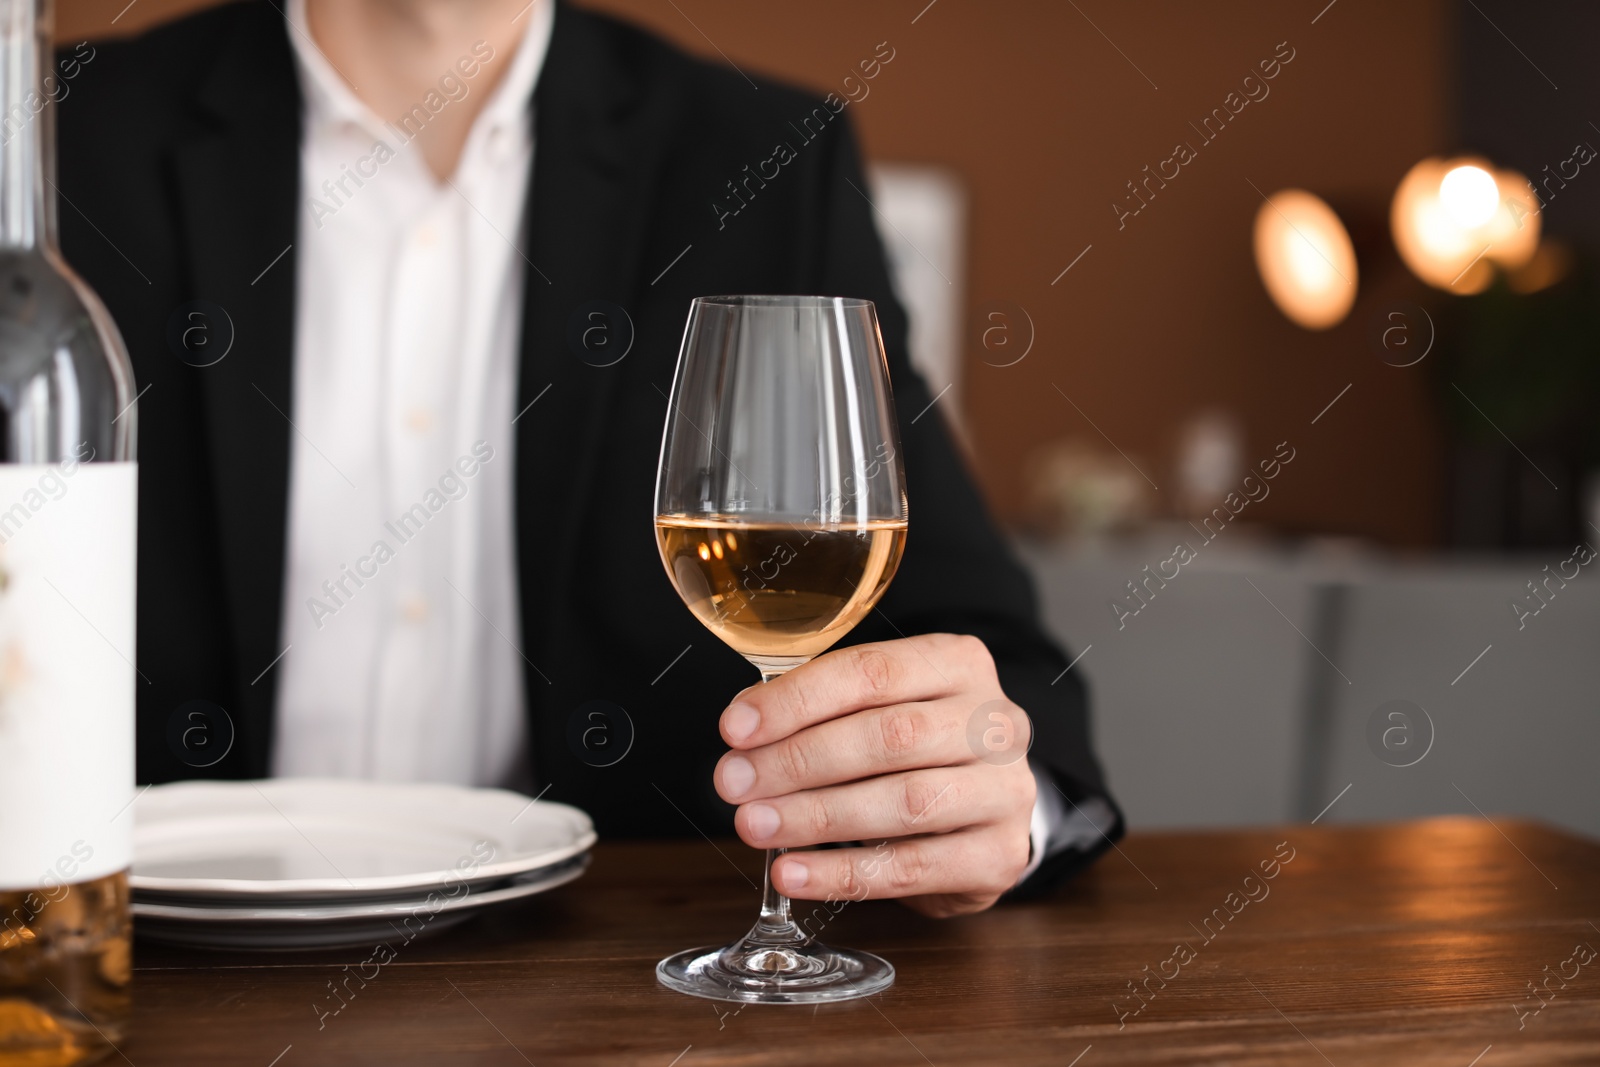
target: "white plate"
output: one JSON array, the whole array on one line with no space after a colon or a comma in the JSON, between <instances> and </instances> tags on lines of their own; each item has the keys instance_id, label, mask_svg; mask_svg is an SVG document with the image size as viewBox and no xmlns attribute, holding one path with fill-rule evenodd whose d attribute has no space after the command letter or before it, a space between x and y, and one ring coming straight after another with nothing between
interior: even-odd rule
<instances>
[{"instance_id":1,"label":"white plate","mask_svg":"<svg viewBox=\"0 0 1600 1067\"><path fill-rule=\"evenodd\" d=\"M343 901L424 896L428 890L485 884L554 865L589 850L596 838L590 818L578 809L497 789L474 789L434 783L385 783L350 780L276 779L252 782L182 782L148 788L133 803L136 823L131 888L139 900L248 902Z\"/></svg>"},{"instance_id":2,"label":"white plate","mask_svg":"<svg viewBox=\"0 0 1600 1067\"><path fill-rule=\"evenodd\" d=\"M460 923L489 907L538 894L577 879L587 867L589 856L578 856L548 868L519 875L508 883L481 890L458 887L456 898L385 900L359 904L250 907L217 907L157 904L135 901L132 906L137 936L196 948L286 950L374 945L382 941L397 949L416 937L434 933Z\"/></svg>"}]
</instances>

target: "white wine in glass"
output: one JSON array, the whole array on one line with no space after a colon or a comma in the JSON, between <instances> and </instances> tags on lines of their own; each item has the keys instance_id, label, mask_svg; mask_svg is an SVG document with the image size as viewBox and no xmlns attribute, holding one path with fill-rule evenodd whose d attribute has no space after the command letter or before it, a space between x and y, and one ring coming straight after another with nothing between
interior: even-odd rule
<instances>
[{"instance_id":1,"label":"white wine in glass","mask_svg":"<svg viewBox=\"0 0 1600 1067\"><path fill-rule=\"evenodd\" d=\"M657 519L657 542L674 586L694 614L730 647L755 661L794 658L801 662L826 650L872 609L896 571L907 534L905 521L884 521L840 528L742 522L725 516L702 518L664 516Z\"/></svg>"},{"instance_id":2,"label":"white wine in glass","mask_svg":"<svg viewBox=\"0 0 1600 1067\"><path fill-rule=\"evenodd\" d=\"M700 621L770 680L826 651L872 610L894 576L906 543L907 509L895 416L882 344L872 302L839 297L735 296L697 299L691 307L666 420L656 491L656 532L663 563L680 596ZM772 862L783 850L768 850L761 917L746 936L724 948L698 948L670 956L657 966L658 980L675 990L712 999L765 1003L817 1003L870 995L893 985L894 967L875 955L823 946L791 919L789 901L772 884Z\"/></svg>"}]
</instances>

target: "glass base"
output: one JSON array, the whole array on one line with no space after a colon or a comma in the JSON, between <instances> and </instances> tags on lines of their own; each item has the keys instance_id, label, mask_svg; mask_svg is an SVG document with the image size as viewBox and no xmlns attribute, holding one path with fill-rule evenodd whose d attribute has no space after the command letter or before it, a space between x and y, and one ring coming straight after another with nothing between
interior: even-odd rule
<instances>
[{"instance_id":1,"label":"glass base","mask_svg":"<svg viewBox=\"0 0 1600 1067\"><path fill-rule=\"evenodd\" d=\"M659 983L675 991L707 999L748 1003L781 1004L813 1004L854 999L879 993L894 985L895 971L889 962L871 953L831 948L819 943L776 943L769 937L762 937L760 924L748 936L724 948L698 948L675 954L657 963L656 973Z\"/></svg>"}]
</instances>

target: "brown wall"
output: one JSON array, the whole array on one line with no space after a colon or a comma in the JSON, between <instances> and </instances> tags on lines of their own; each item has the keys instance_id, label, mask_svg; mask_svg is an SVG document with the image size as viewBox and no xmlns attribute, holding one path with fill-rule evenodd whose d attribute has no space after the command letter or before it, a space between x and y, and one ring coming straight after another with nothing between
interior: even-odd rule
<instances>
[{"instance_id":1,"label":"brown wall","mask_svg":"<svg viewBox=\"0 0 1600 1067\"><path fill-rule=\"evenodd\" d=\"M1301 185L1330 198L1382 204L1412 161L1446 147L1447 16L1443 0L1396 4L1343 0L1316 17L1323 0L1288 5L1260 0L1227 4L1006 3L830 0L757 5L736 0L589 0L654 28L691 49L824 91L839 90L853 66L886 40L897 54L851 111L872 159L936 162L959 172L972 193L968 314L995 300L1020 304L1036 323L1037 341L1027 360L1005 369L984 365L974 330L966 363L966 399L978 469L997 509L1015 516L1023 504L1025 459L1041 444L1066 437L1106 450L1088 417L1172 496L1174 429L1202 407L1230 409L1245 424L1251 460L1288 438L1299 457L1255 515L1288 529L1359 534L1401 545L1435 540L1440 506L1439 446L1425 366L1396 370L1377 360L1366 333L1393 297L1419 295L1393 267L1374 285L1368 277L1352 319L1327 334L1308 334L1279 317L1261 290L1250 258L1250 226L1264 192ZM127 0L73 0L57 15L62 38L135 30L205 0L141 0L110 27ZM1261 102L1251 104L1209 145L1189 129L1285 40L1295 53ZM1147 163L1154 168L1181 138L1197 146L1199 156L1120 232L1111 204ZM1309 421L1349 382L1354 386L1314 427ZM1056 285L1050 281L1091 243L1093 249Z\"/></svg>"}]
</instances>

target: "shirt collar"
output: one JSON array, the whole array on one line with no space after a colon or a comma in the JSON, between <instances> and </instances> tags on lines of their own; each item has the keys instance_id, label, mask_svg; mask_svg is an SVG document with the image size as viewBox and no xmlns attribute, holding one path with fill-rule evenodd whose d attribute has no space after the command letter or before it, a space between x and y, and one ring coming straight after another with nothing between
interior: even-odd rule
<instances>
[{"instance_id":1,"label":"shirt collar","mask_svg":"<svg viewBox=\"0 0 1600 1067\"><path fill-rule=\"evenodd\" d=\"M348 83L311 39L305 0L289 0L287 11L288 30L306 109L306 124L308 131L348 123L357 125L378 140L393 141L395 137L387 122L356 96ZM510 60L510 66L476 120L468 142L479 141L485 132L526 126L525 121L549 45L554 17L555 0L534 0L520 17L528 21L522 38ZM502 55L497 55L487 62L507 62Z\"/></svg>"}]
</instances>

